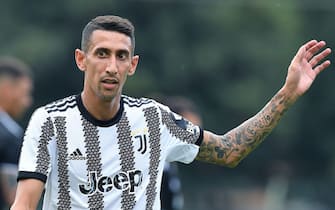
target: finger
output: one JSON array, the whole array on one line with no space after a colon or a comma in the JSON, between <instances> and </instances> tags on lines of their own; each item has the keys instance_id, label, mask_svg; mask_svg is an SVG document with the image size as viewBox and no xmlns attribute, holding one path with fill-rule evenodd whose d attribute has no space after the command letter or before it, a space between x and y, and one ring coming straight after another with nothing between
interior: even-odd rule
<instances>
[{"instance_id":1,"label":"finger","mask_svg":"<svg viewBox=\"0 0 335 210\"><path fill-rule=\"evenodd\" d=\"M301 61L301 60L307 56L308 57L312 57L313 55L314 54L308 55L306 55L307 51L309 50L319 42L316 40L311 40L300 47L295 57L299 60Z\"/></svg>"},{"instance_id":2,"label":"finger","mask_svg":"<svg viewBox=\"0 0 335 210\"><path fill-rule=\"evenodd\" d=\"M326 45L326 42L325 41L321 41L312 46L308 49L306 55L306 59L309 60L318 52Z\"/></svg>"},{"instance_id":3,"label":"finger","mask_svg":"<svg viewBox=\"0 0 335 210\"><path fill-rule=\"evenodd\" d=\"M319 62L325 58L331 53L331 49L329 48L328 48L324 50L318 54L313 57L312 58L309 62L312 67L316 66Z\"/></svg>"},{"instance_id":4,"label":"finger","mask_svg":"<svg viewBox=\"0 0 335 210\"><path fill-rule=\"evenodd\" d=\"M317 75L329 66L331 63L329 60L327 60L325 61L319 65L314 68L314 71L316 75Z\"/></svg>"},{"instance_id":5,"label":"finger","mask_svg":"<svg viewBox=\"0 0 335 210\"><path fill-rule=\"evenodd\" d=\"M306 51L307 51L318 43L318 41L316 40L311 40L309 41L305 44L303 45Z\"/></svg>"}]
</instances>

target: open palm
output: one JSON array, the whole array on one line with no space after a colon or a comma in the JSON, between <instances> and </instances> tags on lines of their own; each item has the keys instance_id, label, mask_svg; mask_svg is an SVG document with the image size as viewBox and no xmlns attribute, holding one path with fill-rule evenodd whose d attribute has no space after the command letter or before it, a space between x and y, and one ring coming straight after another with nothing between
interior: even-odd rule
<instances>
[{"instance_id":1,"label":"open palm","mask_svg":"<svg viewBox=\"0 0 335 210\"><path fill-rule=\"evenodd\" d=\"M319 73L330 65L330 61L326 60L322 62L332 51L328 48L325 49L320 52L321 49L325 47L326 43L322 41L311 40L305 44L300 48L295 56L291 62L290 67L289 65L285 86L291 93L297 95L295 96L300 96L304 94L309 88Z\"/></svg>"}]
</instances>

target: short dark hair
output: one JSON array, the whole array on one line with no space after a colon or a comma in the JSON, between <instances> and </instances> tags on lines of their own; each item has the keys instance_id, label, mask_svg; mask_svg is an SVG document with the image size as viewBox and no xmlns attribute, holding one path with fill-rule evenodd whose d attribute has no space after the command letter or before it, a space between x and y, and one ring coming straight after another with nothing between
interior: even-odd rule
<instances>
[{"instance_id":1,"label":"short dark hair","mask_svg":"<svg viewBox=\"0 0 335 210\"><path fill-rule=\"evenodd\" d=\"M84 28L82 32L81 49L86 52L88 50L92 33L96 30L100 30L115 31L126 35L131 38L132 49L132 53L134 52L135 46L135 37L134 33L135 29L132 23L127 19L118 16L112 15L105 15L103 16L98 16L91 20Z\"/></svg>"},{"instance_id":2,"label":"short dark hair","mask_svg":"<svg viewBox=\"0 0 335 210\"><path fill-rule=\"evenodd\" d=\"M27 64L20 60L16 58L12 57L0 57L0 78L7 77L12 79L16 79L24 77L31 77L31 73L30 69Z\"/></svg>"}]
</instances>

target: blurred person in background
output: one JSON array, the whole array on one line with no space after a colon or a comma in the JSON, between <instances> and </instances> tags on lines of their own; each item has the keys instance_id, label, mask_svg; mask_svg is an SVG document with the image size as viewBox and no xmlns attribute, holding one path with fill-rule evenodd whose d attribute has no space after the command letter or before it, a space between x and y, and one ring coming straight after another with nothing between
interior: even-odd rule
<instances>
[{"instance_id":1,"label":"blurred person in background","mask_svg":"<svg viewBox=\"0 0 335 210\"><path fill-rule=\"evenodd\" d=\"M161 206L162 210L182 210L184 205L184 199L182 189L182 185L178 170L178 166L177 162L166 162L164 167L162 179L161 198ZM190 99L186 97L180 96L156 96L158 97L153 97L163 104L168 106L172 111L180 115L184 118L191 122L195 125L202 126L202 120L195 103Z\"/></svg>"},{"instance_id":2,"label":"blurred person in background","mask_svg":"<svg viewBox=\"0 0 335 210\"><path fill-rule=\"evenodd\" d=\"M17 182L17 167L23 136L23 130L16 120L20 119L28 108L29 108L32 102L31 92L32 90L32 80L29 67L24 63L22 61L12 57L1 57L0 60L0 189L0 209L8 209L14 200Z\"/></svg>"},{"instance_id":3,"label":"blurred person in background","mask_svg":"<svg viewBox=\"0 0 335 210\"><path fill-rule=\"evenodd\" d=\"M118 16L107 15L94 18L83 28L81 49L75 49L75 58L77 66L84 74L84 83L82 92L53 102L38 108L32 116L26 131L20 157L17 192L12 210L35 209L45 186L43 209L47 210L60 209L73 209L77 210L96 209L116 210L125 209L152 209L157 210L161 208L160 193L163 170L166 162L177 161L187 163L197 160L229 167L234 167L257 147L276 126L285 113L310 87L319 73L330 65L330 61L325 59L331 52L324 41L311 40L301 46L289 65L285 82L281 88L260 111L240 125L222 135L205 130L178 115L165 106L151 99L145 98L136 98L124 95L123 90L127 77L134 75L140 58L135 53L135 42L134 27L130 21ZM202 88L207 84L201 83L198 88ZM217 118L224 119L224 115Z\"/></svg>"}]
</instances>

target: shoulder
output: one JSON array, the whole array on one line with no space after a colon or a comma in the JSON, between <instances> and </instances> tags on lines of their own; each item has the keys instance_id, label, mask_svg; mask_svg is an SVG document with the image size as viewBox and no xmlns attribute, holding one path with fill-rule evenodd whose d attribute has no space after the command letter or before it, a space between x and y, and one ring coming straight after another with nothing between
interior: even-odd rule
<instances>
[{"instance_id":1,"label":"shoulder","mask_svg":"<svg viewBox=\"0 0 335 210\"><path fill-rule=\"evenodd\" d=\"M70 108L77 106L77 102L76 97L77 99L76 95L72 95L61 99L56 100L47 104L42 108L46 109L44 110L49 113L54 112L61 112L65 111Z\"/></svg>"},{"instance_id":2,"label":"shoulder","mask_svg":"<svg viewBox=\"0 0 335 210\"><path fill-rule=\"evenodd\" d=\"M44 122L49 119L49 120L53 117L51 116L56 116L60 113L63 113L72 108L76 107L77 105L76 99L76 95L72 95L64 98L53 101L41 106L37 107L34 111L31 117L31 121L39 122Z\"/></svg>"},{"instance_id":3,"label":"shoulder","mask_svg":"<svg viewBox=\"0 0 335 210\"><path fill-rule=\"evenodd\" d=\"M146 98L145 97L137 98L124 95L122 95L122 100L124 104L125 105L129 107L141 107L156 106L157 104L157 102L152 99Z\"/></svg>"},{"instance_id":4,"label":"shoulder","mask_svg":"<svg viewBox=\"0 0 335 210\"><path fill-rule=\"evenodd\" d=\"M8 128L1 123L3 122L0 122L0 149L4 147L4 145L7 145L9 143L15 141L13 140L17 141L17 137L16 137L7 129Z\"/></svg>"},{"instance_id":5,"label":"shoulder","mask_svg":"<svg viewBox=\"0 0 335 210\"><path fill-rule=\"evenodd\" d=\"M122 97L122 101L126 109L135 109L148 110L148 109L152 111L155 110L159 112L159 113L166 112L171 112L170 108L153 99L148 98L144 97L139 98L131 97L123 95Z\"/></svg>"}]
</instances>

